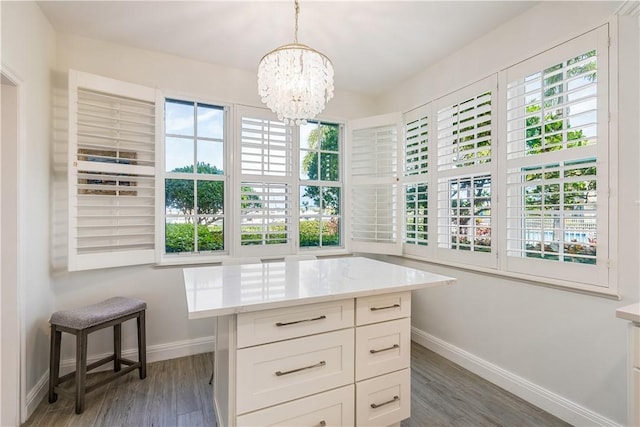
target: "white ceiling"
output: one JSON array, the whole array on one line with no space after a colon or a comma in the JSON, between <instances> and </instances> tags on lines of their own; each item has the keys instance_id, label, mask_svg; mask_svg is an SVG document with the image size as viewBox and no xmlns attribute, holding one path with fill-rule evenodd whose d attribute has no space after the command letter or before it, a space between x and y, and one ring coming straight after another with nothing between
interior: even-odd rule
<instances>
[{"instance_id":1,"label":"white ceiling","mask_svg":"<svg viewBox=\"0 0 640 427\"><path fill-rule=\"evenodd\" d=\"M335 87L376 95L392 87L534 5L536 1L345 1L324 1L300 0L299 41L325 53L335 65ZM59 33L79 35L256 72L258 62L264 54L278 46L292 42L294 29L294 1L270 1L266 0L243 1L38 1L41 10Z\"/></svg>"}]
</instances>

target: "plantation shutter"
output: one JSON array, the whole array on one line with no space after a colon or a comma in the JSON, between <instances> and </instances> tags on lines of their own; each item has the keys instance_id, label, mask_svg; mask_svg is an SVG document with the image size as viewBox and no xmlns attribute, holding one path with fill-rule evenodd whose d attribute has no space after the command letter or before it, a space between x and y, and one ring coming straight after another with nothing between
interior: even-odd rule
<instances>
[{"instance_id":1,"label":"plantation shutter","mask_svg":"<svg viewBox=\"0 0 640 427\"><path fill-rule=\"evenodd\" d=\"M437 256L442 259L455 262L492 267L497 267L496 257L491 255L495 252L495 193L494 188L496 163L493 159L495 151L493 140L496 136L496 119L494 99L497 87L497 76L492 76L448 95L435 101L433 107L436 123L435 145L437 153L436 167L437 227Z\"/></svg>"},{"instance_id":2,"label":"plantation shutter","mask_svg":"<svg viewBox=\"0 0 640 427\"><path fill-rule=\"evenodd\" d=\"M156 90L76 71L69 70L69 248L68 271L150 263L155 262L155 180L156 152Z\"/></svg>"},{"instance_id":3,"label":"plantation shutter","mask_svg":"<svg viewBox=\"0 0 640 427\"><path fill-rule=\"evenodd\" d=\"M239 198L236 205L240 207L239 229L237 246L243 256L255 256L264 255L266 250L272 255L282 255L292 253L294 232L295 228L293 218L294 213L293 156L293 128L276 119L269 110L242 106L238 108L237 115L240 142L237 156L239 160L240 178Z\"/></svg>"},{"instance_id":4,"label":"plantation shutter","mask_svg":"<svg viewBox=\"0 0 640 427\"><path fill-rule=\"evenodd\" d=\"M399 229L401 221L399 197L400 139L402 135L401 118L399 114L392 114L356 120L349 123L350 139L351 215L350 250L354 252L363 252L387 254L402 254L402 240Z\"/></svg>"},{"instance_id":5,"label":"plantation shutter","mask_svg":"<svg viewBox=\"0 0 640 427\"><path fill-rule=\"evenodd\" d=\"M608 28L604 26L510 68L505 71L506 89L507 229L507 269L511 271L567 280L606 287L608 281L607 259L608 189L608 69Z\"/></svg>"},{"instance_id":6,"label":"plantation shutter","mask_svg":"<svg viewBox=\"0 0 640 427\"><path fill-rule=\"evenodd\" d=\"M404 213L405 217L403 239L404 243L403 252L412 255L427 255L427 248L429 241L429 205L428 200L429 186L429 157L431 103L404 114L404 158L403 183Z\"/></svg>"}]
</instances>

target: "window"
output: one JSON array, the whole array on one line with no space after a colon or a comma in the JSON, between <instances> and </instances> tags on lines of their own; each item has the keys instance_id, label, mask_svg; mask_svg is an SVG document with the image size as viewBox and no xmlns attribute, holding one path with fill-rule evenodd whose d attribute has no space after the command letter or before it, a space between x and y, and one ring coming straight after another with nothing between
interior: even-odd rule
<instances>
[{"instance_id":1,"label":"window","mask_svg":"<svg viewBox=\"0 0 640 427\"><path fill-rule=\"evenodd\" d=\"M299 192L300 198L299 247L315 247L322 248L340 246L342 177L340 171L340 125L317 122L309 122L299 127L300 135L300 181Z\"/></svg>"},{"instance_id":2,"label":"window","mask_svg":"<svg viewBox=\"0 0 640 427\"><path fill-rule=\"evenodd\" d=\"M429 174L430 115L431 103L412 111L404 115L405 142L404 147L404 172L403 181L405 216L404 237L404 253L411 254L418 254L426 252L424 246L429 246L429 226L428 222L429 214Z\"/></svg>"},{"instance_id":3,"label":"window","mask_svg":"<svg viewBox=\"0 0 640 427\"><path fill-rule=\"evenodd\" d=\"M156 93L153 89L70 70L69 77L69 244L68 271L150 263L155 261L155 234L156 108L155 103Z\"/></svg>"},{"instance_id":4,"label":"window","mask_svg":"<svg viewBox=\"0 0 640 427\"><path fill-rule=\"evenodd\" d=\"M240 141L237 145L240 171L239 198L237 202L239 208L239 239L237 243L242 256L274 255L292 254L294 229L293 213L294 201L293 128L275 119L268 110L246 107L238 108L239 132Z\"/></svg>"},{"instance_id":5,"label":"window","mask_svg":"<svg viewBox=\"0 0 640 427\"><path fill-rule=\"evenodd\" d=\"M607 283L606 254L608 201L607 140L608 133L607 76L607 30L603 27L506 70L506 97L507 233L507 266L510 271L553 277L561 277L582 283L601 285Z\"/></svg>"},{"instance_id":6,"label":"window","mask_svg":"<svg viewBox=\"0 0 640 427\"><path fill-rule=\"evenodd\" d=\"M351 181L351 232L350 249L355 252L373 252L393 254L400 254L402 250L402 238L399 230L401 201L399 197L400 149L401 145L399 139L402 135L401 118L398 113L351 121L349 125L351 132L351 157L349 161Z\"/></svg>"},{"instance_id":7,"label":"window","mask_svg":"<svg viewBox=\"0 0 640 427\"><path fill-rule=\"evenodd\" d=\"M225 108L191 101L165 99L165 163L164 167L165 213L165 254L220 252L225 249L225 190L226 186L225 165Z\"/></svg>"},{"instance_id":8,"label":"window","mask_svg":"<svg viewBox=\"0 0 640 427\"><path fill-rule=\"evenodd\" d=\"M489 254L495 252L495 244L492 240L495 213L492 208L495 204L494 184L495 180L495 150L492 143L495 133L495 97L497 81L495 77L490 77L440 99L434 102L436 129L435 145L437 154L436 165L437 189L434 189L437 206L437 238L438 257L449 260L471 264L496 267L495 257L487 258Z\"/></svg>"},{"instance_id":9,"label":"window","mask_svg":"<svg viewBox=\"0 0 640 427\"><path fill-rule=\"evenodd\" d=\"M235 205L240 207L236 245L241 256L280 256L295 253L300 249L309 250L324 250L342 247L342 129L340 125L315 121L299 126L289 126L278 120L267 109L237 106L236 127L238 131L236 150L239 192Z\"/></svg>"},{"instance_id":10,"label":"window","mask_svg":"<svg viewBox=\"0 0 640 427\"><path fill-rule=\"evenodd\" d=\"M352 174L352 250L366 251L359 243L370 245L369 251L391 253L397 227L402 226L402 254L455 265L488 268L498 272L584 290L609 293L615 286L608 267L611 230L616 227L609 208L609 172L610 158L609 127L608 26L597 29L404 114L401 216L395 216L396 188L393 183L396 174L393 125L382 126L372 118L358 120L371 126L351 126ZM388 243L385 249L374 247L381 242Z\"/></svg>"}]
</instances>

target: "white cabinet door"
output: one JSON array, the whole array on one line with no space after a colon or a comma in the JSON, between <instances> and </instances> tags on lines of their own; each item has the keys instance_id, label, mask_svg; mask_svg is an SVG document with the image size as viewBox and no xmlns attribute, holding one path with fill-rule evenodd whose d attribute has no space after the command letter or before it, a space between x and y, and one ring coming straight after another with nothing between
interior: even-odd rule
<instances>
[{"instance_id":1,"label":"white cabinet door","mask_svg":"<svg viewBox=\"0 0 640 427\"><path fill-rule=\"evenodd\" d=\"M356 383L356 425L360 427L386 427L410 417L411 396L410 391L410 368L400 371Z\"/></svg>"},{"instance_id":2,"label":"white cabinet door","mask_svg":"<svg viewBox=\"0 0 640 427\"><path fill-rule=\"evenodd\" d=\"M410 318L405 318L392 321L359 327L356 330L356 382L368 378L410 367L410 349L411 345L410 328Z\"/></svg>"},{"instance_id":3,"label":"white cabinet door","mask_svg":"<svg viewBox=\"0 0 640 427\"><path fill-rule=\"evenodd\" d=\"M411 311L411 292L403 292L357 298L356 301L356 325L362 325L386 321L406 317L410 317Z\"/></svg>"},{"instance_id":4,"label":"white cabinet door","mask_svg":"<svg viewBox=\"0 0 640 427\"><path fill-rule=\"evenodd\" d=\"M237 346L240 348L325 332L352 327L354 323L354 299L347 299L300 306L290 307L237 314Z\"/></svg>"},{"instance_id":5,"label":"white cabinet door","mask_svg":"<svg viewBox=\"0 0 640 427\"><path fill-rule=\"evenodd\" d=\"M354 377L354 329L348 329L328 333L237 350L237 413L241 414L305 396L353 383Z\"/></svg>"},{"instance_id":6,"label":"white cabinet door","mask_svg":"<svg viewBox=\"0 0 640 427\"><path fill-rule=\"evenodd\" d=\"M349 427L354 425L354 385L344 387L268 408L238 417L238 427L295 427L306 426Z\"/></svg>"}]
</instances>

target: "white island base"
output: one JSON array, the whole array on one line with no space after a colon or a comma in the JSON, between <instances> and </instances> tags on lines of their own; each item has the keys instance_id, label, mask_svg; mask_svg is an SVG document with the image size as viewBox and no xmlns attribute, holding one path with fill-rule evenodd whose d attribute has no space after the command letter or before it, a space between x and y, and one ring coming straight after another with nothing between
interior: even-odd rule
<instances>
[{"instance_id":1,"label":"white island base","mask_svg":"<svg viewBox=\"0 0 640 427\"><path fill-rule=\"evenodd\" d=\"M410 416L411 290L453 283L455 279L364 258L346 258L185 269L185 282L190 318L216 317L216 337L214 375L214 404L218 426L394 426Z\"/></svg>"}]
</instances>

